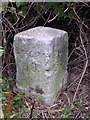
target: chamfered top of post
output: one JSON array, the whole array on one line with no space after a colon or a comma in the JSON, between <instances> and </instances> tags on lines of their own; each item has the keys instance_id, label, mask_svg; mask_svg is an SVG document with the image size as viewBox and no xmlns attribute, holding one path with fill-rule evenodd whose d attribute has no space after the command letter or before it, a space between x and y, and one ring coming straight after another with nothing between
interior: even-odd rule
<instances>
[{"instance_id":1,"label":"chamfered top of post","mask_svg":"<svg viewBox=\"0 0 90 120\"><path fill-rule=\"evenodd\" d=\"M15 38L19 37L19 38L31 40L29 39L37 39L39 41L44 41L42 40L48 41L53 39L54 38L61 37L65 34L66 34L68 33L62 30L57 29L48 27L39 26L39 27L32 28L28 30L21 32L15 35L14 39L15 41Z\"/></svg>"}]
</instances>

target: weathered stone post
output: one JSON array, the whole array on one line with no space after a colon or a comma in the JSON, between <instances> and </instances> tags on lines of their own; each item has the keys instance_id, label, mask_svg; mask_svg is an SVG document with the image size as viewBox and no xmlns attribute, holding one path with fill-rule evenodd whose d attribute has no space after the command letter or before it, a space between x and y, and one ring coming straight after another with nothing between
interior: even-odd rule
<instances>
[{"instance_id":1,"label":"weathered stone post","mask_svg":"<svg viewBox=\"0 0 90 120\"><path fill-rule=\"evenodd\" d=\"M56 96L58 92L62 86L62 82L64 84L67 80L67 72L68 44L68 37L67 32L61 30L55 29L48 27L44 27L40 26L40 27L33 28L17 34L14 38L14 53L16 62L17 72L16 79L18 88L27 91L26 93L36 99L40 102L45 105L49 105L54 101Z\"/></svg>"}]
</instances>

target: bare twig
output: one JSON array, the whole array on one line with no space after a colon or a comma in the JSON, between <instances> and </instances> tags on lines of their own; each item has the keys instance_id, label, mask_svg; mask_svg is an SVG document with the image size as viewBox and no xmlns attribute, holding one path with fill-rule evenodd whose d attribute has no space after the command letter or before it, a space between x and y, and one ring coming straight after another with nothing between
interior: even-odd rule
<instances>
[{"instance_id":1,"label":"bare twig","mask_svg":"<svg viewBox=\"0 0 90 120\"><path fill-rule=\"evenodd\" d=\"M34 101L31 108L30 119L32 118L32 115L34 107L35 101Z\"/></svg>"},{"instance_id":2,"label":"bare twig","mask_svg":"<svg viewBox=\"0 0 90 120\"><path fill-rule=\"evenodd\" d=\"M49 20L52 12L52 11L50 11L50 13L45 23L44 22L44 27Z\"/></svg>"},{"instance_id":3,"label":"bare twig","mask_svg":"<svg viewBox=\"0 0 90 120\"><path fill-rule=\"evenodd\" d=\"M69 85L67 89L69 89L80 77L81 76L78 77Z\"/></svg>"},{"instance_id":4,"label":"bare twig","mask_svg":"<svg viewBox=\"0 0 90 120\"><path fill-rule=\"evenodd\" d=\"M70 99L68 95L66 95L68 94L64 92L64 94L66 97L68 101L68 102L70 106Z\"/></svg>"},{"instance_id":5,"label":"bare twig","mask_svg":"<svg viewBox=\"0 0 90 120\"><path fill-rule=\"evenodd\" d=\"M5 20L9 25L15 32L16 34L17 31L13 26L8 19L4 17Z\"/></svg>"},{"instance_id":6,"label":"bare twig","mask_svg":"<svg viewBox=\"0 0 90 120\"><path fill-rule=\"evenodd\" d=\"M90 28L81 20L77 13L75 9L75 5L73 8L73 10L74 12L77 17L77 18L78 23L81 23L81 21L82 23L86 28Z\"/></svg>"},{"instance_id":7,"label":"bare twig","mask_svg":"<svg viewBox=\"0 0 90 120\"><path fill-rule=\"evenodd\" d=\"M29 6L28 10L25 16L24 17L19 23L20 24L24 21L28 14L34 2L32 2Z\"/></svg>"},{"instance_id":8,"label":"bare twig","mask_svg":"<svg viewBox=\"0 0 90 120\"><path fill-rule=\"evenodd\" d=\"M86 61L85 66L83 71L79 82L75 93L73 98L73 102L75 100L78 90L83 78L85 73L86 73L86 70L88 66L88 59L87 52L83 43L82 36L82 29L81 31L82 25L80 28L80 38L81 42L84 52L86 59Z\"/></svg>"},{"instance_id":9,"label":"bare twig","mask_svg":"<svg viewBox=\"0 0 90 120\"><path fill-rule=\"evenodd\" d=\"M52 22L53 21L58 17L59 13L57 13L54 18L53 18L49 20L48 19L48 23Z\"/></svg>"}]
</instances>

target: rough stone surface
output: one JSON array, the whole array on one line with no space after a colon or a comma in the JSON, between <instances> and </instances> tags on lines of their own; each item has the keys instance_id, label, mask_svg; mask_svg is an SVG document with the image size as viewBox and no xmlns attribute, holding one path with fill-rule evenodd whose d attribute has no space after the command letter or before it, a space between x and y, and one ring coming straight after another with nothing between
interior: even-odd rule
<instances>
[{"instance_id":1,"label":"rough stone surface","mask_svg":"<svg viewBox=\"0 0 90 120\"><path fill-rule=\"evenodd\" d=\"M54 101L56 96L58 92L62 86L62 82L63 84L66 82L67 78L67 61L68 55L68 36L67 32L60 30L47 27L40 27L33 28L17 34L14 38L14 53L16 62L17 72L16 79L18 88L25 90L26 94L30 95L34 98L38 100L40 102L45 105L49 105Z\"/></svg>"}]
</instances>

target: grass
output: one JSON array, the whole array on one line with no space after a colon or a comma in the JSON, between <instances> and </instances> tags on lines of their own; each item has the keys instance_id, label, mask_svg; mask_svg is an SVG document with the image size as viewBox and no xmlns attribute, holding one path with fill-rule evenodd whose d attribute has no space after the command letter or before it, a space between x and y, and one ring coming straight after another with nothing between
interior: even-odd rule
<instances>
[{"instance_id":1,"label":"grass","mask_svg":"<svg viewBox=\"0 0 90 120\"><path fill-rule=\"evenodd\" d=\"M57 100L58 101L54 101L56 102L51 106L46 107L42 105L33 99L28 96L26 96L24 92L20 93L22 92L17 91L17 89L15 85L14 86L15 90L14 88L12 92L11 90L11 97L10 95L11 103L10 103L8 99L9 95L8 97L9 93L8 95L9 87L8 82L7 82L4 80L3 79L2 86L2 102L3 108L4 118L14 118L12 119L19 118L52 118L50 119L55 118L81 118L89 120L88 106L86 105L85 104L85 100L82 98L75 100L77 101L71 101L73 100L68 101L66 97L65 99L65 95L64 93L68 94L66 92L66 91L61 92ZM10 115L9 116L8 110L9 104L11 107ZM68 97L70 97L69 95Z\"/></svg>"}]
</instances>

